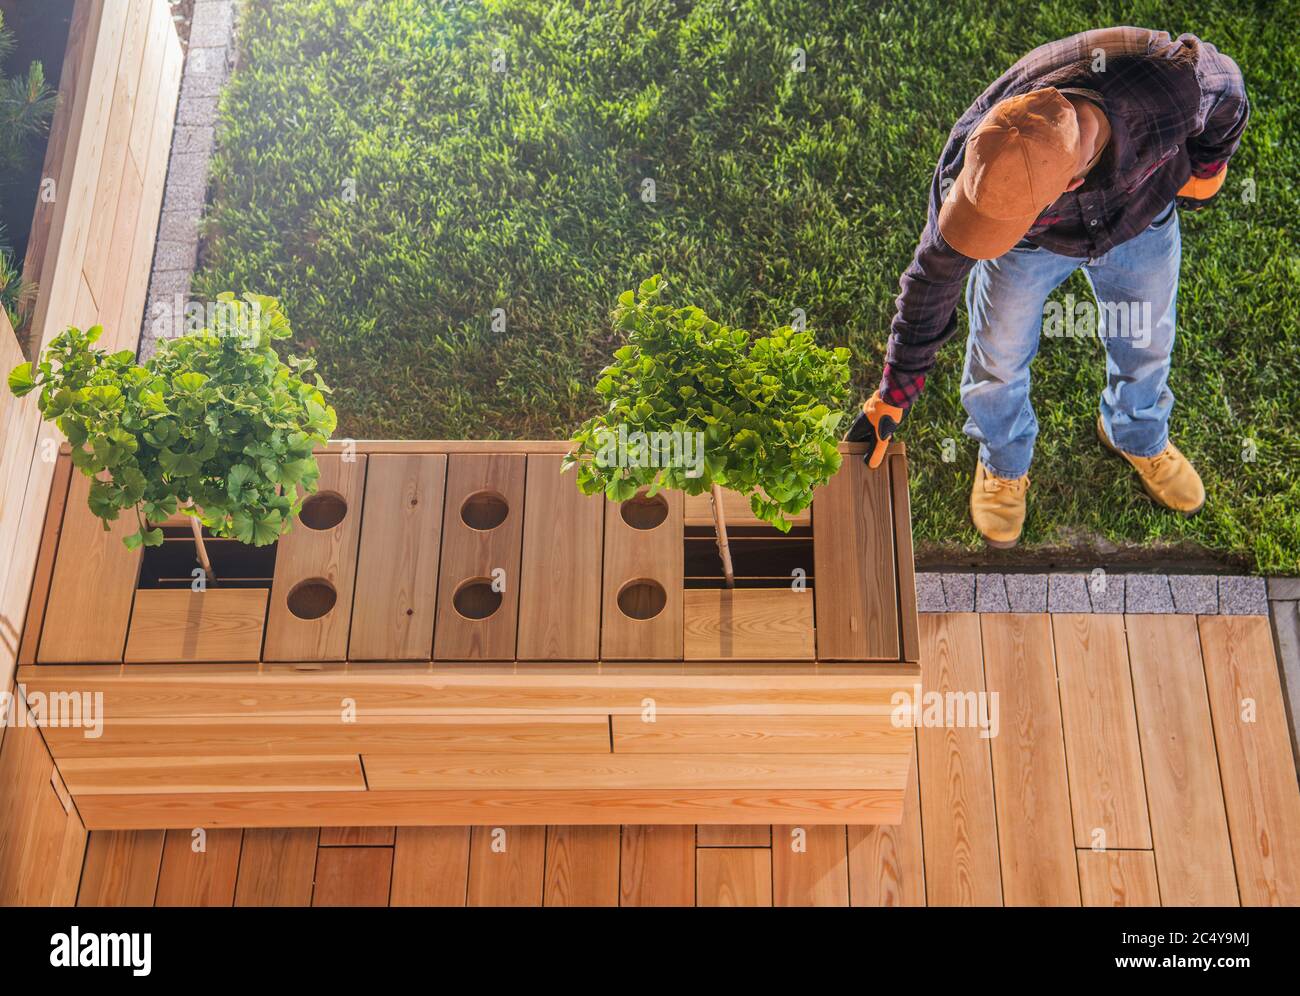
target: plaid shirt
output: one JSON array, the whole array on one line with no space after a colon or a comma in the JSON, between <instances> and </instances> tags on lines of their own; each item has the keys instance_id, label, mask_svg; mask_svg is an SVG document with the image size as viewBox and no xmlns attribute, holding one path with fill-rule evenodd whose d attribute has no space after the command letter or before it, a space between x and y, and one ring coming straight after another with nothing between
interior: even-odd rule
<instances>
[{"instance_id":1,"label":"plaid shirt","mask_svg":"<svg viewBox=\"0 0 1300 996\"><path fill-rule=\"evenodd\" d=\"M954 334L963 281L975 262L947 245L936 220L942 199L962 168L966 138L994 104L1006 98L1044 87L1083 90L1102 104L1111 126L1111 141L1081 188L1066 192L1044 211L1025 236L1028 242L1065 256L1093 259L1142 232L1163 211L1190 177L1212 177L1222 170L1238 146L1249 112L1243 78L1235 63L1210 45L1187 33L1172 41L1168 34L1129 26L1084 32L1034 49L985 90L954 126L936 168L930 190L927 222L913 259L901 277L880 391L884 401L906 408L919 394L940 347Z\"/></svg>"}]
</instances>

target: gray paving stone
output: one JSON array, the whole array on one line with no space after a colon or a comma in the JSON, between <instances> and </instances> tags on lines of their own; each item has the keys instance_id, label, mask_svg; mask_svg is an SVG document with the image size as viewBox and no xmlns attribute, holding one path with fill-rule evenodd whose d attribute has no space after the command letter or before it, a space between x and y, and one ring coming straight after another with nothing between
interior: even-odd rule
<instances>
[{"instance_id":1,"label":"gray paving stone","mask_svg":"<svg viewBox=\"0 0 1300 996\"><path fill-rule=\"evenodd\" d=\"M1090 613L1092 609L1088 588L1088 575L1076 573L1053 573L1048 576L1048 594L1047 611L1055 613Z\"/></svg>"},{"instance_id":2,"label":"gray paving stone","mask_svg":"<svg viewBox=\"0 0 1300 996\"><path fill-rule=\"evenodd\" d=\"M975 610L975 590L973 573L945 573L941 575L946 605L946 612L970 612Z\"/></svg>"},{"instance_id":3,"label":"gray paving stone","mask_svg":"<svg viewBox=\"0 0 1300 996\"><path fill-rule=\"evenodd\" d=\"M1267 589L1264 579L1259 577L1219 577L1219 610L1222 615L1268 615Z\"/></svg>"},{"instance_id":4,"label":"gray paving stone","mask_svg":"<svg viewBox=\"0 0 1300 996\"><path fill-rule=\"evenodd\" d=\"M1218 614L1218 578L1211 575L1169 575L1168 580L1176 612L1182 614Z\"/></svg>"},{"instance_id":5,"label":"gray paving stone","mask_svg":"<svg viewBox=\"0 0 1300 996\"><path fill-rule=\"evenodd\" d=\"M1089 595L1093 612L1104 614L1122 614L1125 610L1125 575L1096 570L1090 573L1087 580Z\"/></svg>"},{"instance_id":6,"label":"gray paving stone","mask_svg":"<svg viewBox=\"0 0 1300 996\"><path fill-rule=\"evenodd\" d=\"M176 124L184 126L210 127L216 124L218 116L218 99L214 97L185 97L180 100L177 113Z\"/></svg>"},{"instance_id":7,"label":"gray paving stone","mask_svg":"<svg viewBox=\"0 0 1300 996\"><path fill-rule=\"evenodd\" d=\"M197 251L198 246L197 239L193 241L174 241L160 239L156 245L154 261L154 267L156 271L181 270L192 271L196 263Z\"/></svg>"},{"instance_id":8,"label":"gray paving stone","mask_svg":"<svg viewBox=\"0 0 1300 996\"><path fill-rule=\"evenodd\" d=\"M232 3L206 3L196 5L192 22L189 44L195 48L218 47L227 43L232 35L234 27L234 12Z\"/></svg>"},{"instance_id":9,"label":"gray paving stone","mask_svg":"<svg viewBox=\"0 0 1300 996\"><path fill-rule=\"evenodd\" d=\"M975 594L975 611L983 613L990 612L1010 612L1010 609L1003 574L978 574L975 578L976 585Z\"/></svg>"},{"instance_id":10,"label":"gray paving stone","mask_svg":"<svg viewBox=\"0 0 1300 996\"><path fill-rule=\"evenodd\" d=\"M193 212L177 210L171 210L162 212L159 225L158 235L159 241L169 241L179 243L187 243L192 242L196 244L199 238L199 218Z\"/></svg>"},{"instance_id":11,"label":"gray paving stone","mask_svg":"<svg viewBox=\"0 0 1300 996\"><path fill-rule=\"evenodd\" d=\"M1133 574L1126 577L1125 612L1132 614L1170 614L1174 612L1174 605L1167 575L1156 575Z\"/></svg>"},{"instance_id":12,"label":"gray paving stone","mask_svg":"<svg viewBox=\"0 0 1300 996\"><path fill-rule=\"evenodd\" d=\"M178 126L174 131L171 153L173 156L189 154L199 155L210 158L215 146L215 127Z\"/></svg>"},{"instance_id":13,"label":"gray paving stone","mask_svg":"<svg viewBox=\"0 0 1300 996\"><path fill-rule=\"evenodd\" d=\"M211 47L191 47L187 54L184 72L186 76L193 74L210 74L229 75L231 67L231 47L225 44Z\"/></svg>"},{"instance_id":14,"label":"gray paving stone","mask_svg":"<svg viewBox=\"0 0 1300 996\"><path fill-rule=\"evenodd\" d=\"M1268 579L1268 598L1273 599L1288 600L1293 601L1300 600L1300 578L1294 577L1274 577Z\"/></svg>"},{"instance_id":15,"label":"gray paving stone","mask_svg":"<svg viewBox=\"0 0 1300 996\"><path fill-rule=\"evenodd\" d=\"M149 293L151 299L156 299L170 307L174 307L174 295L188 296L192 274L190 270L175 270L173 271L155 271L152 276Z\"/></svg>"},{"instance_id":16,"label":"gray paving stone","mask_svg":"<svg viewBox=\"0 0 1300 996\"><path fill-rule=\"evenodd\" d=\"M940 575L936 573L923 573L916 574L916 588L918 608L918 612L927 612L940 613L946 611L946 604Z\"/></svg>"},{"instance_id":17,"label":"gray paving stone","mask_svg":"<svg viewBox=\"0 0 1300 996\"><path fill-rule=\"evenodd\" d=\"M214 73L186 72L182 83L181 96L193 98L218 97L227 80L226 73Z\"/></svg>"},{"instance_id":18,"label":"gray paving stone","mask_svg":"<svg viewBox=\"0 0 1300 996\"><path fill-rule=\"evenodd\" d=\"M1048 578L1047 574L1023 574L1013 575L1009 574L1004 576L1004 581L1011 613L1041 613L1047 611Z\"/></svg>"}]
</instances>

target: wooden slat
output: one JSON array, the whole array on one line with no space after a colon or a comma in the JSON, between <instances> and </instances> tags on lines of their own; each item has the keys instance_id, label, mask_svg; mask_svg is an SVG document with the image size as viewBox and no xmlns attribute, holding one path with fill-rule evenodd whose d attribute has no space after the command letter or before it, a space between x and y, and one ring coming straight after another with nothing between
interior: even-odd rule
<instances>
[{"instance_id":1,"label":"wooden slat","mask_svg":"<svg viewBox=\"0 0 1300 996\"><path fill-rule=\"evenodd\" d=\"M652 723L639 716L617 715L612 717L613 748L616 753L737 753L902 754L911 752L912 731L895 727L890 716L880 715L850 717L828 716L767 716L750 718L727 716L656 716Z\"/></svg>"},{"instance_id":2,"label":"wooden slat","mask_svg":"<svg viewBox=\"0 0 1300 996\"><path fill-rule=\"evenodd\" d=\"M748 497L729 489L722 489L724 515L728 527L745 527L764 526L770 528L769 524L753 516ZM684 495L684 525L689 526L713 528L714 522L710 493L706 492L698 495ZM811 511L807 508L802 512L786 518L793 526L808 526L812 520Z\"/></svg>"},{"instance_id":3,"label":"wooden slat","mask_svg":"<svg viewBox=\"0 0 1300 996\"><path fill-rule=\"evenodd\" d=\"M322 847L335 846L393 846L395 839L395 828L391 826L339 827L321 827L318 845Z\"/></svg>"},{"instance_id":4,"label":"wooden slat","mask_svg":"<svg viewBox=\"0 0 1300 996\"><path fill-rule=\"evenodd\" d=\"M476 826L472 829L466 902L467 906L541 906L543 898L545 844L545 828L540 826Z\"/></svg>"},{"instance_id":5,"label":"wooden slat","mask_svg":"<svg viewBox=\"0 0 1300 996\"><path fill-rule=\"evenodd\" d=\"M896 786L901 795L910 759L905 756L736 754L720 755L633 754L581 755L363 755L367 781L371 790L522 790L542 785L555 790L603 788L617 790L644 789L888 789Z\"/></svg>"},{"instance_id":6,"label":"wooden slat","mask_svg":"<svg viewBox=\"0 0 1300 996\"><path fill-rule=\"evenodd\" d=\"M470 827L401 827L397 832L394 853L393 875L390 906L428 906L453 907L465 905L469 862Z\"/></svg>"},{"instance_id":7,"label":"wooden slat","mask_svg":"<svg viewBox=\"0 0 1300 996\"><path fill-rule=\"evenodd\" d=\"M18 654L18 664L25 665L33 663L36 659L57 552L73 469L69 455L61 454L57 460L42 531L42 537L25 620L22 630L22 640Z\"/></svg>"},{"instance_id":8,"label":"wooden slat","mask_svg":"<svg viewBox=\"0 0 1300 996\"><path fill-rule=\"evenodd\" d=\"M976 727L923 727L918 730L918 758L927 894L929 905L1001 905L1002 897L992 770L989 742ZM945 696L984 692L979 616L972 614L923 615L920 620L922 683L925 692Z\"/></svg>"},{"instance_id":9,"label":"wooden slat","mask_svg":"<svg viewBox=\"0 0 1300 996\"><path fill-rule=\"evenodd\" d=\"M1266 617L1206 616L1198 621L1221 778L1240 894L1243 905L1300 906L1300 799L1269 622Z\"/></svg>"},{"instance_id":10,"label":"wooden slat","mask_svg":"<svg viewBox=\"0 0 1300 996\"><path fill-rule=\"evenodd\" d=\"M108 532L86 506L91 480L78 471L72 477L59 548L37 658L43 662L121 662L125 645L134 592L140 564L140 552L126 549L123 539L138 528L133 516L121 515Z\"/></svg>"},{"instance_id":11,"label":"wooden slat","mask_svg":"<svg viewBox=\"0 0 1300 996\"><path fill-rule=\"evenodd\" d=\"M165 835L162 830L142 830L121 832L101 831L90 833L76 904L83 907L106 906L153 906L158 881Z\"/></svg>"},{"instance_id":12,"label":"wooden slat","mask_svg":"<svg viewBox=\"0 0 1300 996\"><path fill-rule=\"evenodd\" d=\"M520 583L520 600L517 657L522 660L593 660L599 657L604 504L603 496L583 496L576 487L574 471L561 475L561 456L533 454L527 458L526 501Z\"/></svg>"},{"instance_id":13,"label":"wooden slat","mask_svg":"<svg viewBox=\"0 0 1300 996\"><path fill-rule=\"evenodd\" d=\"M253 792L331 792L364 791L365 782L357 755L341 755L321 757L246 757L106 758L88 757L62 760L60 769L73 795Z\"/></svg>"},{"instance_id":14,"label":"wooden slat","mask_svg":"<svg viewBox=\"0 0 1300 996\"><path fill-rule=\"evenodd\" d=\"M696 842L698 847L721 846L755 846L770 847L772 842L772 829L770 825L703 825L697 827Z\"/></svg>"},{"instance_id":15,"label":"wooden slat","mask_svg":"<svg viewBox=\"0 0 1300 996\"><path fill-rule=\"evenodd\" d=\"M244 662L260 659L268 596L266 589L210 588L204 591L152 589L137 591L124 657L128 663L185 661Z\"/></svg>"},{"instance_id":16,"label":"wooden slat","mask_svg":"<svg viewBox=\"0 0 1300 996\"><path fill-rule=\"evenodd\" d=\"M318 832L315 828L283 829L245 829L234 902L234 906L305 907L311 904L316 862Z\"/></svg>"},{"instance_id":17,"label":"wooden slat","mask_svg":"<svg viewBox=\"0 0 1300 996\"><path fill-rule=\"evenodd\" d=\"M1204 906L1237 905L1238 895L1208 700L1195 619L1190 616L1134 615L1125 617L1153 841L1162 902L1174 906Z\"/></svg>"},{"instance_id":18,"label":"wooden slat","mask_svg":"<svg viewBox=\"0 0 1300 996\"><path fill-rule=\"evenodd\" d=\"M899 618L889 474L884 470L870 471L856 454L845 454L839 472L814 495L814 574L819 580L814 587L817 623L817 657L822 660L896 660L900 657Z\"/></svg>"},{"instance_id":19,"label":"wooden slat","mask_svg":"<svg viewBox=\"0 0 1300 996\"><path fill-rule=\"evenodd\" d=\"M1061 614L1052 617L1075 840L1079 848L1150 849L1151 838L1131 677L1122 617L1115 615L1079 615Z\"/></svg>"},{"instance_id":20,"label":"wooden slat","mask_svg":"<svg viewBox=\"0 0 1300 996\"><path fill-rule=\"evenodd\" d=\"M681 907L695 905L696 869L696 848L694 827L676 825L658 826L636 824L623 826L620 871L620 906Z\"/></svg>"},{"instance_id":21,"label":"wooden slat","mask_svg":"<svg viewBox=\"0 0 1300 996\"><path fill-rule=\"evenodd\" d=\"M738 818L753 823L796 822L800 825L898 823L903 814L900 793L890 790L831 791L821 790L745 791L741 790L528 790L504 792L405 791L244 793L153 795L80 795L75 800L87 829L315 826L345 825L402 826L475 825L506 817L516 825L696 824L707 823L734 824Z\"/></svg>"},{"instance_id":22,"label":"wooden slat","mask_svg":"<svg viewBox=\"0 0 1300 996\"><path fill-rule=\"evenodd\" d=\"M515 657L520 585L520 564L526 471L526 459L519 455L452 455L448 461L436 627L434 637L434 658L440 660L509 660ZM468 618L454 607L458 590L475 580L499 587L500 605L485 618ZM490 529L473 528L464 520L463 509L468 498L484 492L503 498L507 507L504 520Z\"/></svg>"},{"instance_id":23,"label":"wooden slat","mask_svg":"<svg viewBox=\"0 0 1300 996\"><path fill-rule=\"evenodd\" d=\"M987 692L999 695L1000 731L990 740L1001 855L1004 900L1007 905L1057 906L1078 905L1080 901L1060 709L1053 655L1049 615L983 614L981 619Z\"/></svg>"},{"instance_id":24,"label":"wooden slat","mask_svg":"<svg viewBox=\"0 0 1300 996\"><path fill-rule=\"evenodd\" d=\"M379 455L369 459L349 648L350 660L428 660L432 652L446 467L445 455Z\"/></svg>"},{"instance_id":25,"label":"wooden slat","mask_svg":"<svg viewBox=\"0 0 1300 996\"><path fill-rule=\"evenodd\" d=\"M544 906L616 907L619 902L620 828L616 826L553 826L547 827L544 890Z\"/></svg>"},{"instance_id":26,"label":"wooden slat","mask_svg":"<svg viewBox=\"0 0 1300 996\"><path fill-rule=\"evenodd\" d=\"M910 500L906 456L902 451L890 451L888 462L894 523L900 622L900 652L903 660L916 662L919 658L919 624L915 585L915 571Z\"/></svg>"},{"instance_id":27,"label":"wooden slat","mask_svg":"<svg viewBox=\"0 0 1300 996\"><path fill-rule=\"evenodd\" d=\"M198 840L191 831L171 830L167 831L154 905L162 907L226 907L233 906L241 854L242 830L203 830ZM196 844L204 849L195 851Z\"/></svg>"},{"instance_id":28,"label":"wooden slat","mask_svg":"<svg viewBox=\"0 0 1300 996\"><path fill-rule=\"evenodd\" d=\"M358 455L350 463L341 456L319 456L320 473L316 495L338 495L346 504L346 512L340 522L328 529L313 529L297 520L289 533L278 539L274 579L271 592L263 659L270 661L303 660L340 660L346 657L360 532L366 457ZM332 608L318 619L302 619L290 612L288 601L300 583L321 579L333 587L337 598Z\"/></svg>"},{"instance_id":29,"label":"wooden slat","mask_svg":"<svg viewBox=\"0 0 1300 996\"><path fill-rule=\"evenodd\" d=\"M847 826L851 903L855 906L926 906L926 888L919 787L919 773L914 763L905 796L902 822L895 826Z\"/></svg>"},{"instance_id":30,"label":"wooden slat","mask_svg":"<svg viewBox=\"0 0 1300 996\"><path fill-rule=\"evenodd\" d=\"M784 907L845 907L849 905L849 870L846 828L841 826L796 827L787 825L773 827L773 844L771 853L773 905Z\"/></svg>"},{"instance_id":31,"label":"wooden slat","mask_svg":"<svg viewBox=\"0 0 1300 996\"><path fill-rule=\"evenodd\" d=\"M604 659L680 660L683 652L683 587L684 569L683 494L678 491L662 491L659 496L667 502L668 514L664 521L650 529L635 528L623 519L621 505L606 501L605 512L601 655ZM618 603L619 594L627 584L641 580L651 581L663 587L665 600L662 610L649 619L635 619L624 613Z\"/></svg>"},{"instance_id":32,"label":"wooden slat","mask_svg":"<svg viewBox=\"0 0 1300 996\"><path fill-rule=\"evenodd\" d=\"M1077 860L1083 906L1098 907L1155 907L1161 905L1154 856L1149 850L1094 851L1090 849L1079 849Z\"/></svg>"},{"instance_id":33,"label":"wooden slat","mask_svg":"<svg viewBox=\"0 0 1300 996\"><path fill-rule=\"evenodd\" d=\"M390 848L354 847L332 847L318 849L312 907L383 907L388 905L394 851Z\"/></svg>"},{"instance_id":34,"label":"wooden slat","mask_svg":"<svg viewBox=\"0 0 1300 996\"><path fill-rule=\"evenodd\" d=\"M684 657L688 660L812 660L815 655L813 601L807 591L783 587L774 589L689 589L684 592Z\"/></svg>"},{"instance_id":35,"label":"wooden slat","mask_svg":"<svg viewBox=\"0 0 1300 996\"><path fill-rule=\"evenodd\" d=\"M697 905L703 907L755 907L772 905L772 851L762 848L708 848L697 850Z\"/></svg>"}]
</instances>

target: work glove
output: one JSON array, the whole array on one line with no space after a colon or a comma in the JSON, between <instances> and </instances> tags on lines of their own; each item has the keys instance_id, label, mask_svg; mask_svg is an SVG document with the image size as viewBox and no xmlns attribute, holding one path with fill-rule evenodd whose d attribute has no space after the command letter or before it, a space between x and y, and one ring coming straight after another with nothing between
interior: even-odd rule
<instances>
[{"instance_id":1,"label":"work glove","mask_svg":"<svg viewBox=\"0 0 1300 996\"><path fill-rule=\"evenodd\" d=\"M878 468L883 461L890 439L901 423L906 413L906 409L886 403L877 390L865 403L846 433L845 440L849 442L866 442L871 445L863 459L870 469Z\"/></svg>"},{"instance_id":2,"label":"work glove","mask_svg":"<svg viewBox=\"0 0 1300 996\"><path fill-rule=\"evenodd\" d=\"M1217 174L1208 178L1200 178L1193 176L1176 192L1176 199L1179 207L1186 210L1199 210L1210 204L1218 194L1225 180L1227 168L1226 164Z\"/></svg>"}]
</instances>

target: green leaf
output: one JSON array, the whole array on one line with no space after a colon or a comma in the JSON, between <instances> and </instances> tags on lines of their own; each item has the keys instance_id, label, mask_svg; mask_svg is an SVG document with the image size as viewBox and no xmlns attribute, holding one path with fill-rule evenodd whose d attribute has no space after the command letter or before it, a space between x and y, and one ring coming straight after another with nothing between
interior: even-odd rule
<instances>
[{"instance_id":1,"label":"green leaf","mask_svg":"<svg viewBox=\"0 0 1300 996\"><path fill-rule=\"evenodd\" d=\"M26 362L14 368L8 375L8 385L10 390L15 396L22 397L35 388L36 384L33 375L33 370L31 362Z\"/></svg>"}]
</instances>

